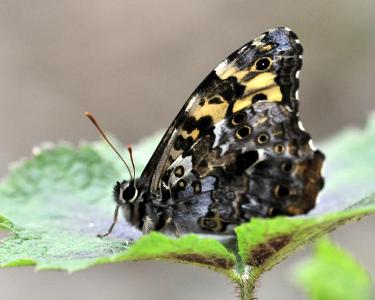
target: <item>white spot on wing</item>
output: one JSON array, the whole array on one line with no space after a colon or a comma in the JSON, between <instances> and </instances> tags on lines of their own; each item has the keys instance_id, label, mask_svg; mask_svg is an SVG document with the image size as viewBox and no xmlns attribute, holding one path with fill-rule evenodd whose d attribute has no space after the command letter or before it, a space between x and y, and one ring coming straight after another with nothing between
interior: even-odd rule
<instances>
[{"instance_id":1,"label":"white spot on wing","mask_svg":"<svg viewBox=\"0 0 375 300\"><path fill-rule=\"evenodd\" d=\"M312 150L315 151L316 149L315 144L314 146L313 142L311 138L308 143Z\"/></svg>"},{"instance_id":2,"label":"white spot on wing","mask_svg":"<svg viewBox=\"0 0 375 300\"><path fill-rule=\"evenodd\" d=\"M261 161L265 159L266 158L265 151L264 149L259 149L258 152L258 161Z\"/></svg>"},{"instance_id":3,"label":"white spot on wing","mask_svg":"<svg viewBox=\"0 0 375 300\"><path fill-rule=\"evenodd\" d=\"M215 72L219 75L223 72L226 67L227 67L228 63L227 59L226 59L218 65L215 69Z\"/></svg>"},{"instance_id":4,"label":"white spot on wing","mask_svg":"<svg viewBox=\"0 0 375 300\"><path fill-rule=\"evenodd\" d=\"M197 96L193 96L189 101L189 102L185 110L186 112L190 111L190 110L192 106L196 101Z\"/></svg>"},{"instance_id":5,"label":"white spot on wing","mask_svg":"<svg viewBox=\"0 0 375 300\"><path fill-rule=\"evenodd\" d=\"M296 74L296 78L299 78L300 72L301 71L297 71Z\"/></svg>"},{"instance_id":6,"label":"white spot on wing","mask_svg":"<svg viewBox=\"0 0 375 300\"><path fill-rule=\"evenodd\" d=\"M284 27L285 30L289 32L293 31L288 27Z\"/></svg>"},{"instance_id":7,"label":"white spot on wing","mask_svg":"<svg viewBox=\"0 0 375 300\"><path fill-rule=\"evenodd\" d=\"M222 131L221 125L220 127L219 124L217 124L214 129L214 133L215 139L213 144L213 148L216 148L219 144L222 134L223 129Z\"/></svg>"},{"instance_id":8,"label":"white spot on wing","mask_svg":"<svg viewBox=\"0 0 375 300\"><path fill-rule=\"evenodd\" d=\"M300 130L305 131L305 129L301 121L298 121L298 125Z\"/></svg>"},{"instance_id":9,"label":"white spot on wing","mask_svg":"<svg viewBox=\"0 0 375 300\"><path fill-rule=\"evenodd\" d=\"M245 46L242 47L238 52L238 54L242 54L247 48L246 44Z\"/></svg>"},{"instance_id":10,"label":"white spot on wing","mask_svg":"<svg viewBox=\"0 0 375 300\"><path fill-rule=\"evenodd\" d=\"M178 166L182 166L184 169L184 175L191 172L192 168L192 156L188 156L183 158L180 156L170 165L169 169L175 170L174 169ZM175 185L179 179L179 178L175 176L174 172L172 172L169 180L169 184L171 185Z\"/></svg>"},{"instance_id":11,"label":"white spot on wing","mask_svg":"<svg viewBox=\"0 0 375 300\"><path fill-rule=\"evenodd\" d=\"M221 156L225 154L228 150L229 148L229 143L227 143L220 146L221 151L222 149Z\"/></svg>"},{"instance_id":12,"label":"white spot on wing","mask_svg":"<svg viewBox=\"0 0 375 300\"><path fill-rule=\"evenodd\" d=\"M264 42L263 44L262 40L265 36L265 34L260 35L259 37L255 38L253 42L252 43L253 46L259 47L264 45Z\"/></svg>"}]
</instances>

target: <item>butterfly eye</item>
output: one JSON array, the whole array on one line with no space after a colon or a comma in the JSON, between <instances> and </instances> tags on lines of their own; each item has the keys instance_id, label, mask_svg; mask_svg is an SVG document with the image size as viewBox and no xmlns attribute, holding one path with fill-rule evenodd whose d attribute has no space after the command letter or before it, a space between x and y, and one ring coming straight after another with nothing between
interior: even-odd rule
<instances>
[{"instance_id":1,"label":"butterfly eye","mask_svg":"<svg viewBox=\"0 0 375 300\"><path fill-rule=\"evenodd\" d=\"M240 128L239 128L236 133L236 137L239 139L242 139L248 136L251 132L251 128L248 126L244 126Z\"/></svg>"},{"instance_id":2,"label":"butterfly eye","mask_svg":"<svg viewBox=\"0 0 375 300\"><path fill-rule=\"evenodd\" d=\"M137 190L133 184L129 184L123 191L122 193L122 197L125 201L129 201L131 202L135 199L137 192Z\"/></svg>"},{"instance_id":3,"label":"butterfly eye","mask_svg":"<svg viewBox=\"0 0 375 300\"><path fill-rule=\"evenodd\" d=\"M289 196L290 190L289 192L289 188L283 185L277 185L274 191L274 192L277 197L282 198Z\"/></svg>"},{"instance_id":4,"label":"butterfly eye","mask_svg":"<svg viewBox=\"0 0 375 300\"><path fill-rule=\"evenodd\" d=\"M262 134L259 134L257 138L257 142L260 144L264 144L268 142L269 141L269 137L268 134L264 133L260 133Z\"/></svg>"},{"instance_id":5,"label":"butterfly eye","mask_svg":"<svg viewBox=\"0 0 375 300\"><path fill-rule=\"evenodd\" d=\"M282 144L277 144L276 146L275 144L274 150L276 153L281 154L281 153L285 152L285 146Z\"/></svg>"},{"instance_id":6,"label":"butterfly eye","mask_svg":"<svg viewBox=\"0 0 375 300\"><path fill-rule=\"evenodd\" d=\"M262 58L258 60L257 61L255 65L256 65L256 69L259 71L264 71L268 69L271 65L271 59L267 57L268 58Z\"/></svg>"}]
</instances>

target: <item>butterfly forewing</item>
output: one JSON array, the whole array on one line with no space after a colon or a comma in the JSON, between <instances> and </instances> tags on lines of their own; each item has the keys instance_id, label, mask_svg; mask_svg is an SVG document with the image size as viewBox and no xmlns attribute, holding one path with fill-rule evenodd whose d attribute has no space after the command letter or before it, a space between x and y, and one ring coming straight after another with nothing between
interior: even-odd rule
<instances>
[{"instance_id":1,"label":"butterfly forewing","mask_svg":"<svg viewBox=\"0 0 375 300\"><path fill-rule=\"evenodd\" d=\"M194 92L171 125L145 170L144 175L150 177L152 192L159 192L161 175L177 157L185 152L216 123L232 113L249 106L253 103L261 100L278 101L291 106L291 100L294 99L299 85L297 75L302 63L302 48L295 34L287 28L281 28L269 30L231 54L210 73Z\"/></svg>"}]
</instances>

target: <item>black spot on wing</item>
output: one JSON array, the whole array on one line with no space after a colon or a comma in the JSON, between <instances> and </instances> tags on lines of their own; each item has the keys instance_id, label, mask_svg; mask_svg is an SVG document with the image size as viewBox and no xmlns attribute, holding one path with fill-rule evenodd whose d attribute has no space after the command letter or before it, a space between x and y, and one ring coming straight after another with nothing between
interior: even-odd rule
<instances>
[{"instance_id":1,"label":"black spot on wing","mask_svg":"<svg viewBox=\"0 0 375 300\"><path fill-rule=\"evenodd\" d=\"M197 123L197 128L200 132L200 136L205 133L208 129L212 128L213 124L213 120L211 116L205 116L201 118L200 118Z\"/></svg>"},{"instance_id":2,"label":"black spot on wing","mask_svg":"<svg viewBox=\"0 0 375 300\"><path fill-rule=\"evenodd\" d=\"M239 97L243 95L245 88L246 87L238 83L236 77L230 77L224 80L220 79L217 75L215 71L212 71L203 81L196 89L193 94L198 94L202 97L209 98L213 98L217 95L222 96L226 101L231 102ZM205 102L200 102L201 106Z\"/></svg>"},{"instance_id":3,"label":"black spot on wing","mask_svg":"<svg viewBox=\"0 0 375 300\"><path fill-rule=\"evenodd\" d=\"M163 174L162 179L162 181L166 183L167 184L169 180L172 170L170 169L169 169Z\"/></svg>"},{"instance_id":4,"label":"black spot on wing","mask_svg":"<svg viewBox=\"0 0 375 300\"><path fill-rule=\"evenodd\" d=\"M194 141L192 137L187 137L186 140L183 136L179 135L178 135L175 141L174 145L174 149L179 150L177 151L181 150L185 152L186 151L191 148L192 144L193 146Z\"/></svg>"},{"instance_id":5,"label":"black spot on wing","mask_svg":"<svg viewBox=\"0 0 375 300\"><path fill-rule=\"evenodd\" d=\"M189 133L190 133L195 129L197 128L197 122L195 118L196 117L188 117L185 121L182 129L188 132Z\"/></svg>"},{"instance_id":6,"label":"black spot on wing","mask_svg":"<svg viewBox=\"0 0 375 300\"><path fill-rule=\"evenodd\" d=\"M175 140L174 145L174 149L179 151L180 150L182 149L182 146L184 142L184 138L180 135L178 135Z\"/></svg>"},{"instance_id":7,"label":"black spot on wing","mask_svg":"<svg viewBox=\"0 0 375 300\"><path fill-rule=\"evenodd\" d=\"M296 74L302 67L302 60L301 56L303 53L303 49L300 43L299 43L297 35L293 32L281 27L271 31L267 37L269 41L273 42L276 46L273 50L275 55L281 57L276 66L277 74L275 81L280 87L283 98L283 102L289 105L293 106L293 101L296 97L296 92L299 87L299 81Z\"/></svg>"},{"instance_id":8,"label":"black spot on wing","mask_svg":"<svg viewBox=\"0 0 375 300\"><path fill-rule=\"evenodd\" d=\"M184 170L183 166L177 166L174 170L174 175L177 177L181 177L183 176L185 171Z\"/></svg>"},{"instance_id":9,"label":"black spot on wing","mask_svg":"<svg viewBox=\"0 0 375 300\"><path fill-rule=\"evenodd\" d=\"M252 98L252 102L254 103L258 101L265 100L267 100L267 96L265 94L261 93L259 93L255 94Z\"/></svg>"},{"instance_id":10,"label":"black spot on wing","mask_svg":"<svg viewBox=\"0 0 375 300\"><path fill-rule=\"evenodd\" d=\"M270 69L276 72L276 76L275 81L280 87L281 92L283 96L283 102L288 105L292 105L293 100L296 96L296 92L299 87L299 81L295 73L300 70L302 65L302 61L301 57L303 49L295 33L283 27L273 29L269 30L264 33L261 42L269 47L265 48L253 46L253 40L246 44L238 50L229 55L226 61L229 65L234 66L239 70L246 70L253 64L257 62L258 69L262 69L267 68L266 56L274 61ZM230 81L233 85L228 89L222 88L220 94L230 102L234 99L238 99L244 92L236 87L243 87L237 82L235 78L229 78L225 81ZM249 72L243 79L244 83L250 80L257 74L253 72ZM231 114L231 108L228 108L228 114Z\"/></svg>"},{"instance_id":11,"label":"black spot on wing","mask_svg":"<svg viewBox=\"0 0 375 300\"><path fill-rule=\"evenodd\" d=\"M237 99L243 95L246 87L245 86L238 83L237 78L233 77L230 77L221 81L225 84L222 85L220 90L218 90L218 94L220 95L229 102L231 102Z\"/></svg>"},{"instance_id":12,"label":"black spot on wing","mask_svg":"<svg viewBox=\"0 0 375 300\"><path fill-rule=\"evenodd\" d=\"M197 120L195 117L191 116L186 119L182 128L182 129L190 133L195 129L199 130L199 134L198 137L199 137L207 133L213 126L213 120L211 116L204 116ZM177 137L179 140L179 144L183 141L181 140L182 136L179 137L181 138Z\"/></svg>"},{"instance_id":13,"label":"black spot on wing","mask_svg":"<svg viewBox=\"0 0 375 300\"><path fill-rule=\"evenodd\" d=\"M171 193L169 189L166 189L163 185L161 189L162 193L162 200L164 203L168 201L171 197Z\"/></svg>"},{"instance_id":14,"label":"black spot on wing","mask_svg":"<svg viewBox=\"0 0 375 300\"><path fill-rule=\"evenodd\" d=\"M252 150L238 155L236 159L237 172L238 172L241 174L247 169L258 161L259 157L258 152L254 150Z\"/></svg>"},{"instance_id":15,"label":"black spot on wing","mask_svg":"<svg viewBox=\"0 0 375 300\"><path fill-rule=\"evenodd\" d=\"M197 180L192 182L192 186L194 193L200 193L202 191L202 187L200 181Z\"/></svg>"},{"instance_id":16,"label":"black spot on wing","mask_svg":"<svg viewBox=\"0 0 375 300\"><path fill-rule=\"evenodd\" d=\"M246 125L241 127L237 130L236 135L236 136L238 139L242 139L248 136L251 132L251 128L248 126Z\"/></svg>"},{"instance_id":17,"label":"black spot on wing","mask_svg":"<svg viewBox=\"0 0 375 300\"><path fill-rule=\"evenodd\" d=\"M271 60L268 58L262 58L258 60L255 65L256 65L256 69L260 71L263 71L268 69L271 64Z\"/></svg>"},{"instance_id":18,"label":"black spot on wing","mask_svg":"<svg viewBox=\"0 0 375 300\"><path fill-rule=\"evenodd\" d=\"M254 150L251 150L244 153L240 153L237 155L234 163L228 166L228 173L229 173L240 176L241 175L250 167L258 161L259 157L258 152Z\"/></svg>"},{"instance_id":19,"label":"black spot on wing","mask_svg":"<svg viewBox=\"0 0 375 300\"><path fill-rule=\"evenodd\" d=\"M213 97L215 98L211 98L208 102L210 104L220 104L224 102L223 100L218 97Z\"/></svg>"},{"instance_id":20,"label":"black spot on wing","mask_svg":"<svg viewBox=\"0 0 375 300\"><path fill-rule=\"evenodd\" d=\"M234 125L238 125L244 121L246 117L246 114L242 112L241 112L234 114L231 120L231 124Z\"/></svg>"},{"instance_id":21,"label":"black spot on wing","mask_svg":"<svg viewBox=\"0 0 375 300\"><path fill-rule=\"evenodd\" d=\"M184 141L183 146L182 144L182 149L184 152L190 149L194 142L193 138L191 137L187 137Z\"/></svg>"}]
</instances>

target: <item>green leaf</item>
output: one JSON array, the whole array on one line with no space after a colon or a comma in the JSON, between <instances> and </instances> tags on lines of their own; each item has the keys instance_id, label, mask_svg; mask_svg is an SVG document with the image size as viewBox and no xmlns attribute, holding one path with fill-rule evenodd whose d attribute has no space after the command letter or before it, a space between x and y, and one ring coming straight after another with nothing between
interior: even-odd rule
<instances>
[{"instance_id":1,"label":"green leaf","mask_svg":"<svg viewBox=\"0 0 375 300\"><path fill-rule=\"evenodd\" d=\"M250 295L259 276L302 245L349 221L356 220L375 211L375 194L360 200L375 191L371 182L375 174L375 142L375 118L372 118L364 131L350 130L319 146L327 156L326 171L326 186L315 209L307 215L296 217L282 217L271 219L255 219L236 228L239 245L227 248L216 240L190 235L177 239L156 233L141 237L141 233L121 220L109 238L99 239L96 234L105 232L112 221L114 206L111 193L112 187L116 181L127 177L125 168L104 143L83 144L78 149L69 145L47 145L34 151L34 157L13 168L9 176L0 186L0 221L0 228L10 230L10 235L0 243L0 266L35 265L39 269L59 269L74 271L98 264L127 260L160 259L203 265L224 273L241 287L241 293ZM159 134L135 146L137 173L139 175L160 139ZM138 240L130 246L127 241Z\"/></svg>"},{"instance_id":2,"label":"green leaf","mask_svg":"<svg viewBox=\"0 0 375 300\"><path fill-rule=\"evenodd\" d=\"M375 142L375 118L371 118L368 123L365 130L361 131L352 129L347 130L336 137L320 146L327 157L326 166L326 187L320 197L320 201L316 208L307 215L295 217L279 217L272 219L254 219L250 222L239 226L235 229L238 240L238 248L242 263L251 267L245 270L248 276L246 280L247 288L253 291L255 287L255 283L262 273L270 269L301 246L350 221L358 220L362 217L375 213L375 188L373 182L375 175ZM239 284L245 285L242 279ZM360 198L372 194L364 199Z\"/></svg>"},{"instance_id":3,"label":"green leaf","mask_svg":"<svg viewBox=\"0 0 375 300\"><path fill-rule=\"evenodd\" d=\"M312 300L329 300L333 299L348 300L367 300L371 299L371 279L366 271L349 253L330 242L330 240L325 238L318 241L315 246L315 252L313 257L298 265L294 271L297 281L303 288Z\"/></svg>"},{"instance_id":4,"label":"green leaf","mask_svg":"<svg viewBox=\"0 0 375 300\"><path fill-rule=\"evenodd\" d=\"M4 229L12 230L13 234L0 243L0 266L36 265L37 269L61 269L71 271L79 270L95 264L127 260L152 259L164 259L203 264L223 272L232 268L235 262L234 256L219 242L190 235L177 240L157 233L150 234L137 241L130 249L126 241L138 239L142 233L128 225L123 221L119 222L110 238L100 239L95 235L105 232L112 221L114 205L111 192L114 182L125 177L124 168L103 143L83 144L79 149L66 145L52 146L48 144L40 149L36 149L34 158L13 169L10 175L0 187L0 211L3 215L11 217L12 222L4 217L0 217L0 226ZM144 166L144 157L151 156L156 138L145 140L142 147L134 147L137 154L136 166Z\"/></svg>"},{"instance_id":5,"label":"green leaf","mask_svg":"<svg viewBox=\"0 0 375 300\"><path fill-rule=\"evenodd\" d=\"M298 248L308 242L321 236L350 221L357 220L363 216L375 213L375 193L363 202L369 203L360 208L312 217L297 217L293 218L281 217L269 220L261 219L256 219L249 223L240 226L236 228L238 243L239 253L243 261L248 265L252 266L251 272L254 279L256 279L263 273L285 258Z\"/></svg>"}]
</instances>

